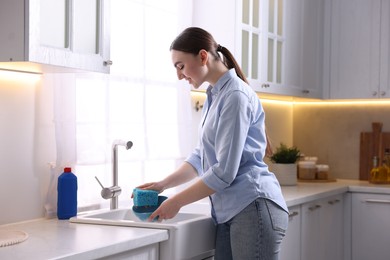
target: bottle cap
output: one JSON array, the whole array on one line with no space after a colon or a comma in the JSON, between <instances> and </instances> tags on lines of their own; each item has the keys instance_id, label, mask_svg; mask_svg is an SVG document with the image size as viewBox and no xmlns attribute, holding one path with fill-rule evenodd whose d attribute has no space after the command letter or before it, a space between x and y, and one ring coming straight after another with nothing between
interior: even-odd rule
<instances>
[{"instance_id":1,"label":"bottle cap","mask_svg":"<svg viewBox=\"0 0 390 260\"><path fill-rule=\"evenodd\" d=\"M71 167L65 167L64 170L64 172L71 172Z\"/></svg>"}]
</instances>

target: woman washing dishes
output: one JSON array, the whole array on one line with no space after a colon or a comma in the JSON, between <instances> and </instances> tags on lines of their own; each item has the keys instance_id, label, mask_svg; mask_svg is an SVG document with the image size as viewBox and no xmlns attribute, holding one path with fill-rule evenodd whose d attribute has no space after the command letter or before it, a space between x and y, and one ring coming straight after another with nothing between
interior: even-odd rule
<instances>
[{"instance_id":1,"label":"woman washing dishes","mask_svg":"<svg viewBox=\"0 0 390 260\"><path fill-rule=\"evenodd\" d=\"M281 243L288 225L288 210L276 178L262 159L266 155L267 143L264 120L265 116L261 103L256 94L247 83L247 81L238 64L228 49L216 43L212 36L203 29L192 27L186 29L175 39L170 47L173 65L176 70L178 78L187 80L195 88L199 88L205 81L210 84L207 90L207 98L202 113L202 118L199 128L199 145L178 169L161 181L143 184L138 188L155 190L160 192L187 182L198 176L198 180L186 189L169 198L149 217L153 220L157 215L160 220L173 218L179 211L181 207L209 196L211 201L213 218L217 225L215 260L223 260L278 259Z\"/></svg>"}]
</instances>

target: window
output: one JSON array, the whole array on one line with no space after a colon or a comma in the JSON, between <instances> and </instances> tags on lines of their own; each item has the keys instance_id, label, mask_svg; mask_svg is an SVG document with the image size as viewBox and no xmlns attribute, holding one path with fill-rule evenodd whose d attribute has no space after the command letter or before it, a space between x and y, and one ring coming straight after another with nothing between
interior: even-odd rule
<instances>
[{"instance_id":1,"label":"window","mask_svg":"<svg viewBox=\"0 0 390 260\"><path fill-rule=\"evenodd\" d=\"M178 6L180 0L159 1L155 0L116 0L111 2L111 58L113 62L110 75L90 73L80 74L56 75L56 96L55 101L57 153L57 175L70 163L78 179L78 205L81 210L98 207L103 203L105 208L110 203L100 197L101 188L95 179L96 175L105 187L112 186L112 143L116 138L134 142L133 146L129 151L119 145L118 150L118 159L119 185L123 190L119 197L120 203L130 203L132 190L137 185L150 181L157 181L169 174L182 162L192 149L188 141L191 127L191 109L190 86L184 82L179 82L172 64L169 49L170 44L177 35L179 30Z\"/></svg>"}]
</instances>

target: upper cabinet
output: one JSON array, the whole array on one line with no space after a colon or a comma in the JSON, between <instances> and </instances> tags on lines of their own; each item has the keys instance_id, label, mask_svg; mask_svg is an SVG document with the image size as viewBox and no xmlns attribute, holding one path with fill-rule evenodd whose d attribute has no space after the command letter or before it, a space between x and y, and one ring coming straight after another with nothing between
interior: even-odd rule
<instances>
[{"instance_id":1,"label":"upper cabinet","mask_svg":"<svg viewBox=\"0 0 390 260\"><path fill-rule=\"evenodd\" d=\"M237 10L237 22L239 30L236 37L240 40L237 45L236 52L244 72L247 76L252 87L258 92L303 97L322 98L323 44L323 0L240 0Z\"/></svg>"},{"instance_id":2,"label":"upper cabinet","mask_svg":"<svg viewBox=\"0 0 390 260\"><path fill-rule=\"evenodd\" d=\"M81 1L73 0L2 0L0 4L0 69L34 72L54 72L87 71L109 73L111 62L109 58L109 8L107 0L85 0Z\"/></svg>"},{"instance_id":3,"label":"upper cabinet","mask_svg":"<svg viewBox=\"0 0 390 260\"><path fill-rule=\"evenodd\" d=\"M337 99L374 98L390 98L389 78L390 72L390 54L389 50L390 40L390 0L333 0L331 1L326 1L326 33L329 35L326 49L329 57L328 66L325 67L324 74L330 76L324 78L324 85L327 90L325 98Z\"/></svg>"}]
</instances>

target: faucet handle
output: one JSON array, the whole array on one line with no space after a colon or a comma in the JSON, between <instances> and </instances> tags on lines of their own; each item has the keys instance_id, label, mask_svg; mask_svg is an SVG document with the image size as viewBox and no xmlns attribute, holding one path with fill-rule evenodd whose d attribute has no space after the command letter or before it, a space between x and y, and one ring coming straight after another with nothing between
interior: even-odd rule
<instances>
[{"instance_id":1,"label":"faucet handle","mask_svg":"<svg viewBox=\"0 0 390 260\"><path fill-rule=\"evenodd\" d=\"M106 187L105 188L96 176L95 177L95 178L102 188L101 194L102 198L106 199L110 199L119 196L121 193L121 188L118 186Z\"/></svg>"},{"instance_id":2,"label":"faucet handle","mask_svg":"<svg viewBox=\"0 0 390 260\"><path fill-rule=\"evenodd\" d=\"M102 188L103 190L104 188L104 187L100 181L97 177L96 175L95 178L99 184Z\"/></svg>"}]
</instances>

